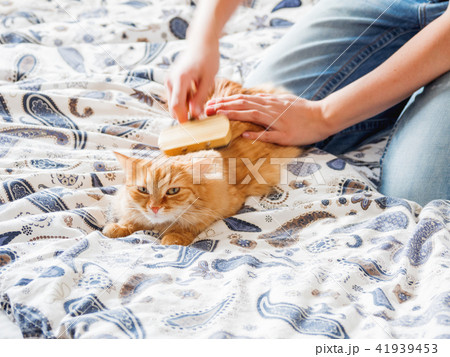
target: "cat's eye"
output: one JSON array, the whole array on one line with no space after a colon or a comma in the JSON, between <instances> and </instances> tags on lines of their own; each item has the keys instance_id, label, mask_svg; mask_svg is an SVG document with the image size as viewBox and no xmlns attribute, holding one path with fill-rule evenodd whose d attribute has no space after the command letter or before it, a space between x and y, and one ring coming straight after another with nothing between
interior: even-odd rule
<instances>
[{"instance_id":1,"label":"cat's eye","mask_svg":"<svg viewBox=\"0 0 450 357\"><path fill-rule=\"evenodd\" d=\"M166 195L174 195L178 193L179 193L180 189L179 187L171 187L173 188L169 188L166 193Z\"/></svg>"},{"instance_id":2,"label":"cat's eye","mask_svg":"<svg viewBox=\"0 0 450 357\"><path fill-rule=\"evenodd\" d=\"M137 189L139 192L146 194L148 194L148 189L146 187L142 186L138 186Z\"/></svg>"}]
</instances>

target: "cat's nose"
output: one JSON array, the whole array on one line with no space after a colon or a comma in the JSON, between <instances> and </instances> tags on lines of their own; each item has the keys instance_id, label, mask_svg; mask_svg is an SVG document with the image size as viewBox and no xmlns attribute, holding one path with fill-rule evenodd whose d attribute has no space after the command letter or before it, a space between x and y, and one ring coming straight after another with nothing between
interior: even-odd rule
<instances>
[{"instance_id":1,"label":"cat's nose","mask_svg":"<svg viewBox=\"0 0 450 357\"><path fill-rule=\"evenodd\" d=\"M157 213L161 207L158 207L155 206L151 207L151 209L156 215Z\"/></svg>"}]
</instances>

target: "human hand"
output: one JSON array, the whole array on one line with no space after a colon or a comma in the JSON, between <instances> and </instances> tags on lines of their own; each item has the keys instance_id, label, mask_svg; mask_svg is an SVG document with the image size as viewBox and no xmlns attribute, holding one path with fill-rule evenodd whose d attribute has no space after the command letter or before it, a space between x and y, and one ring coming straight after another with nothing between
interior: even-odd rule
<instances>
[{"instance_id":1,"label":"human hand","mask_svg":"<svg viewBox=\"0 0 450 357\"><path fill-rule=\"evenodd\" d=\"M203 113L203 107L210 91L214 85L214 79L219 67L219 44L217 39L215 40L202 40L190 42L187 50L179 55L166 81L166 87L168 92L169 108L171 115L178 119L178 121L182 123L188 120L188 110L195 118Z\"/></svg>"},{"instance_id":2,"label":"human hand","mask_svg":"<svg viewBox=\"0 0 450 357\"><path fill-rule=\"evenodd\" d=\"M261 93L254 95L236 95L220 98L215 98L207 102L205 110L207 115L221 114L225 115L231 120L236 120L248 122L263 126L265 130L257 132L244 132L243 137L254 140L258 140L283 145L305 145L312 144L325 139L334 133L332 127L328 124L323 115L320 101L311 101L303 99L291 94L274 94Z\"/></svg>"}]
</instances>

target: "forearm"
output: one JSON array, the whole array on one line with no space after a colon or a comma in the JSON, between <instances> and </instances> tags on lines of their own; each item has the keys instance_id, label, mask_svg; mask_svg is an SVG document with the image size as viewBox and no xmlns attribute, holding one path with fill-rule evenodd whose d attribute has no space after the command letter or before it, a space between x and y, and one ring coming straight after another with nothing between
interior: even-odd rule
<instances>
[{"instance_id":1,"label":"forearm","mask_svg":"<svg viewBox=\"0 0 450 357\"><path fill-rule=\"evenodd\" d=\"M238 6L243 0L200 0L198 6L188 31L188 39L190 42L209 41L218 42L224 26Z\"/></svg>"},{"instance_id":2,"label":"forearm","mask_svg":"<svg viewBox=\"0 0 450 357\"><path fill-rule=\"evenodd\" d=\"M409 96L416 90L450 70L450 8L443 15L434 21L416 35L385 62L373 71L347 86L323 99L320 104L324 118L332 133L338 132L350 126L373 116L393 106Z\"/></svg>"}]
</instances>

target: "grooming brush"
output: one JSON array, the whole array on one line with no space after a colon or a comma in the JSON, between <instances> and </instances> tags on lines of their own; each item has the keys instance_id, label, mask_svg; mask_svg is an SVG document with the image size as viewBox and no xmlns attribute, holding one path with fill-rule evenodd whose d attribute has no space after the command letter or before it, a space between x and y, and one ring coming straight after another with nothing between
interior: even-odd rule
<instances>
[{"instance_id":1,"label":"grooming brush","mask_svg":"<svg viewBox=\"0 0 450 357\"><path fill-rule=\"evenodd\" d=\"M215 115L203 119L193 120L189 120L188 122L171 127L161 132L158 142L159 147L166 155L171 156L180 155L196 151L220 147L228 145L231 139L231 132L229 119L223 115Z\"/></svg>"}]
</instances>

